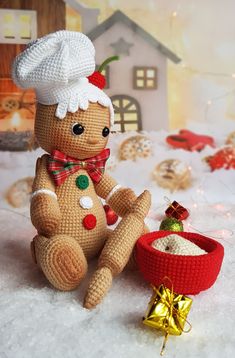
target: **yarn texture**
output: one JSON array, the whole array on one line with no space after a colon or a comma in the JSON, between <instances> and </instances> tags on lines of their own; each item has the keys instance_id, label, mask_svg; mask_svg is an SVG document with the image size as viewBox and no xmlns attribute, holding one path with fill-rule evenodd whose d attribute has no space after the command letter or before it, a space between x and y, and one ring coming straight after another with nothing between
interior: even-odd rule
<instances>
[{"instance_id":1,"label":"yarn texture","mask_svg":"<svg viewBox=\"0 0 235 358\"><path fill-rule=\"evenodd\" d=\"M95 69L95 50L93 45L89 38L82 33L62 30L48 35L30 43L27 47L25 51L17 56L12 69L12 76L15 83L22 88L35 88L38 103L48 105L57 104L55 115L60 119L65 118L67 112L74 113L80 109L86 110L90 103L100 103L102 106L109 107L111 123L113 124L114 114L113 107L110 99L104 92L94 85L89 82L87 77L93 73Z\"/></svg>"},{"instance_id":2,"label":"yarn texture","mask_svg":"<svg viewBox=\"0 0 235 358\"><path fill-rule=\"evenodd\" d=\"M187 240L196 245L206 252L206 254L196 255L192 255L172 254L165 251L156 250L151 244L155 241L162 240L167 236L174 234L172 231L159 231L144 235L137 241L136 250L136 259L140 270L147 281L158 287L162 283L164 278L169 277L174 287L174 291L181 294L197 294L202 291L207 289L213 285L220 271L224 254L224 248L219 242L199 234L187 232L180 232L179 235L185 240Z\"/></svg>"},{"instance_id":3,"label":"yarn texture","mask_svg":"<svg viewBox=\"0 0 235 358\"><path fill-rule=\"evenodd\" d=\"M170 254L179 255L190 255L195 256L200 255L208 253L195 244L191 242L176 234L171 234L157 240L156 240L152 243L152 247L162 252L166 252Z\"/></svg>"},{"instance_id":4,"label":"yarn texture","mask_svg":"<svg viewBox=\"0 0 235 358\"><path fill-rule=\"evenodd\" d=\"M105 172L105 160L100 164L97 158L103 158L103 152L108 140L108 135L103 135L104 129L109 130L113 119L113 113L111 101L103 91L88 82L87 77L94 69L94 47L85 35L64 31L60 31L33 42L16 60L13 69L13 76L17 84L25 88L29 86L35 88L38 102L35 123L35 134L39 144L47 153L37 160L31 205L31 220L38 232L31 245L33 259L41 269L48 280L55 288L65 291L73 290L78 286L86 273L89 259L99 255L98 267L91 279L84 302L84 307L91 308L101 302L111 285L113 277L119 274L127 264L132 255L133 249L137 240L146 230L144 220L150 207L151 201L149 192L145 191L137 198L131 189L119 187L116 181ZM110 207L122 218L115 230L108 229L105 212L100 198L108 199ZM60 158L67 158L62 164L56 164L57 157L53 156L56 150ZM59 168L64 173L63 180L54 180L58 173L60 179L62 174L55 171ZM72 169L71 158L81 163ZM95 169L92 165L98 165L99 172L94 176ZM56 163L51 166L52 160ZM88 170L89 164L92 169Z\"/></svg>"},{"instance_id":5,"label":"yarn texture","mask_svg":"<svg viewBox=\"0 0 235 358\"><path fill-rule=\"evenodd\" d=\"M61 185L56 185L48 170L50 155L45 153L37 162L33 191L38 193L31 200L31 216L32 222L39 232L33 241L33 250L38 264L51 284L58 289L67 291L77 287L86 273L88 260L96 256L101 252L98 268L91 280L84 303L87 308L91 308L100 303L110 286L112 282L111 278L121 272L130 259L135 244L137 240L145 230L144 219L148 212L150 205L150 193L144 192L138 199L131 189L119 187L116 181L106 173L102 174L101 180L97 183L93 181L86 169L79 168L79 170L71 173ZM100 153L107 143L107 137L102 137L102 128L110 125L109 112L107 108L96 103L90 105L86 111L79 111L74 114L68 113L63 121L58 120L54 115L56 106L38 104L35 131L41 147L51 154L55 148L77 159L79 153L79 160L84 160ZM116 213L124 218L112 233L107 227L105 211L99 197L106 199L113 190L113 194L109 199L109 204ZM87 130L80 136L73 136L71 129L74 123L81 123ZM57 195L48 195L41 190L49 190ZM89 144L91 137L93 144Z\"/></svg>"}]
</instances>

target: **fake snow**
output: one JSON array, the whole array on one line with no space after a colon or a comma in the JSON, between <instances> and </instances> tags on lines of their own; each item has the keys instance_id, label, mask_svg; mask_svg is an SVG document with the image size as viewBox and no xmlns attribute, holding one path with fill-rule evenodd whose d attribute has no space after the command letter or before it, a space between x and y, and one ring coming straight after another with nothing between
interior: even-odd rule
<instances>
[{"instance_id":1,"label":"fake snow","mask_svg":"<svg viewBox=\"0 0 235 358\"><path fill-rule=\"evenodd\" d=\"M38 268L32 261L29 248L30 241L36 233L29 220L29 209L12 209L4 199L4 193L11 184L18 179L34 174L35 159L43 153L40 149L34 152L10 153L1 151L0 160L1 179L0 184L1 207L0 217L0 358L55 358L115 358L158 357L163 339L163 333L142 325L142 318L146 310L151 293L151 289L138 272L126 271L114 280L112 288L102 303L91 312L82 307L83 300L90 277L96 266L96 262L91 262L89 273L78 289L72 292L65 293L57 291L51 287ZM180 336L170 336L166 348L165 356L183 358L197 357L225 358L234 356L235 352L234 318L235 304L234 295L235 283L235 237L233 233L235 229L235 170L221 170L211 173L208 167L202 160L205 156L213 154L224 142L227 136L234 128L233 122L233 128L224 126L219 128L213 126L191 125L191 130L205 134L214 135L217 146L216 150L207 146L201 153L171 149L165 142L166 132L156 132L146 133L153 143L153 155L146 159L140 159L136 161L117 162L110 174L122 185L132 187L138 195L146 188L151 191L153 203L146 222L152 230L157 230L167 207L164 196L177 201L190 210L190 216L184 224L185 231L198 231L214 238L223 244L226 251L221 272L213 287L193 297L193 303L188 319L193 326L191 333L184 333ZM181 160L192 168L192 185L188 190L171 193L157 186L151 179L151 172L160 161L173 158ZM115 134L110 141L113 156L116 157L119 143L132 134Z\"/></svg>"}]
</instances>

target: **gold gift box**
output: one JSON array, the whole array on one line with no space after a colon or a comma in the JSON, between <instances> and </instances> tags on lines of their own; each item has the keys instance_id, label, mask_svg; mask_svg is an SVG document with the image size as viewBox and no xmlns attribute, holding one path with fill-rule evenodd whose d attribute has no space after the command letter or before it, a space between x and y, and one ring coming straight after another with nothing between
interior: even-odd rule
<instances>
[{"instance_id":1,"label":"gold gift box","mask_svg":"<svg viewBox=\"0 0 235 358\"><path fill-rule=\"evenodd\" d=\"M184 295L175 293L171 290L166 287L162 284L158 289L153 286L154 292L149 303L148 309L142 323L146 324L145 325L163 330L166 334L175 335L180 335L184 332L188 332L191 328L187 331L184 331L184 327L187 320L187 316L190 310L192 303L192 299Z\"/></svg>"}]
</instances>

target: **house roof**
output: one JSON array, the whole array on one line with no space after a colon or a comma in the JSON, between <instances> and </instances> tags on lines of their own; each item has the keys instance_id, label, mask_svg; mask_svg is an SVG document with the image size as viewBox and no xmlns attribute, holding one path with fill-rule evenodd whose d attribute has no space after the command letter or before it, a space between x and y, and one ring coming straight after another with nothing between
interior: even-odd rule
<instances>
[{"instance_id":1,"label":"house roof","mask_svg":"<svg viewBox=\"0 0 235 358\"><path fill-rule=\"evenodd\" d=\"M90 8L84 4L75 0L63 0L64 2L70 6L76 11L77 11L82 14L81 15L85 13L86 12L92 12L98 15L99 15L100 11L98 8Z\"/></svg>"},{"instance_id":2,"label":"house roof","mask_svg":"<svg viewBox=\"0 0 235 358\"><path fill-rule=\"evenodd\" d=\"M157 50L158 50L169 59L175 63L179 63L181 60L178 56L166 47L149 33L132 20L122 12L119 10L112 15L107 19L92 30L86 35L93 41L105 32L110 28L117 22L121 22L127 26L132 29L132 31L138 34L139 35L152 46Z\"/></svg>"}]
</instances>

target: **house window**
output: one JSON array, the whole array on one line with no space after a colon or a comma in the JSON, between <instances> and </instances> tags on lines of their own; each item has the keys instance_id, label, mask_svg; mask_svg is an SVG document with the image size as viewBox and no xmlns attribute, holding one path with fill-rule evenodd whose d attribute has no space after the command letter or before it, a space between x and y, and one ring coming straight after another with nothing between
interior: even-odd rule
<instances>
[{"instance_id":1,"label":"house window","mask_svg":"<svg viewBox=\"0 0 235 358\"><path fill-rule=\"evenodd\" d=\"M142 90L149 89L147 90L153 89L157 89L157 67L134 67L133 69L134 89L138 89Z\"/></svg>"},{"instance_id":2,"label":"house window","mask_svg":"<svg viewBox=\"0 0 235 358\"><path fill-rule=\"evenodd\" d=\"M28 10L18 10L4 9L0 9L0 43L19 44L25 44L37 38L37 24L36 11Z\"/></svg>"},{"instance_id":3,"label":"house window","mask_svg":"<svg viewBox=\"0 0 235 358\"><path fill-rule=\"evenodd\" d=\"M139 103L133 98L127 95L116 95L112 97L111 98L113 105L115 114L114 125L113 129L116 131L122 132L134 130L132 131L138 131L142 129L141 114Z\"/></svg>"},{"instance_id":4,"label":"house window","mask_svg":"<svg viewBox=\"0 0 235 358\"><path fill-rule=\"evenodd\" d=\"M110 88L110 66L108 65L101 71L102 75L106 78L106 86L103 88L107 89ZM96 71L98 71L98 70L100 66L101 65L96 65Z\"/></svg>"}]
</instances>

